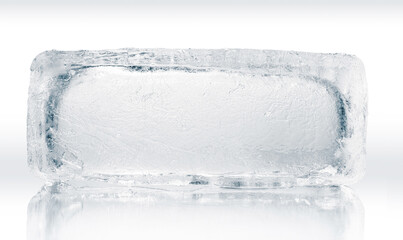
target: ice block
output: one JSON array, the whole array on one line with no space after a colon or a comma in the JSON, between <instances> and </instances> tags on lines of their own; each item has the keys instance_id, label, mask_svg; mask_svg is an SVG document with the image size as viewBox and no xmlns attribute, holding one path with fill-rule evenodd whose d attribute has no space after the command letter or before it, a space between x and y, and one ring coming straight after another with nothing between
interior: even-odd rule
<instances>
[{"instance_id":1,"label":"ice block","mask_svg":"<svg viewBox=\"0 0 403 240\"><path fill-rule=\"evenodd\" d=\"M364 173L367 103L367 89L363 65L357 57L344 54L327 54L285 51L234 49L211 50L191 49L122 49L103 51L47 51L38 55L32 63L28 105L28 164L36 172L48 180L96 180L133 185L213 185L232 188L258 188L303 185L320 185L347 184L357 181Z\"/></svg>"}]
</instances>

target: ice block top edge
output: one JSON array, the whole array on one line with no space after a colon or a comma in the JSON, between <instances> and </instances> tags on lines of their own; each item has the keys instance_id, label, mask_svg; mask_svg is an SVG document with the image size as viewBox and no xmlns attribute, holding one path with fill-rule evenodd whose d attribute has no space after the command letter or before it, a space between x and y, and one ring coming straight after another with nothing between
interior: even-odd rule
<instances>
[{"instance_id":1,"label":"ice block top edge","mask_svg":"<svg viewBox=\"0 0 403 240\"><path fill-rule=\"evenodd\" d=\"M343 68L346 70L363 70L363 64L356 56L342 53L315 53L291 51L267 50L243 49L136 49L103 50L91 51L87 50L73 51L61 51L55 50L45 51L37 55L31 66L31 71L50 64L54 67L58 67L68 69L72 69L82 67L98 66L102 65L107 66L128 66L139 67L143 66L154 67L165 67L186 66L196 68L207 68L228 69L244 71L250 70L254 71L258 70L263 73L284 75L291 72L314 76L332 81L335 81L335 76L332 76L331 70L339 70Z\"/></svg>"}]
</instances>

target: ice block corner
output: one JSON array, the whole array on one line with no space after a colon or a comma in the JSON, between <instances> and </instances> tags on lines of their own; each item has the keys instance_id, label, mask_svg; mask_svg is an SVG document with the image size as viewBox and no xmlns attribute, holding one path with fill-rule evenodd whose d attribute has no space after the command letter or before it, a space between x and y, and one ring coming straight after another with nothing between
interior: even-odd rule
<instances>
[{"instance_id":1,"label":"ice block corner","mask_svg":"<svg viewBox=\"0 0 403 240\"><path fill-rule=\"evenodd\" d=\"M122 49L97 51L49 51L39 54L32 62L28 104L27 136L28 144L28 164L38 175L51 180L97 180L127 184L176 185L213 185L232 188L245 187L275 187L282 186L347 184L357 181L364 173L367 106L367 90L364 69L360 60L353 56L344 54L328 54L284 51L235 49L210 50L190 49Z\"/></svg>"}]
</instances>

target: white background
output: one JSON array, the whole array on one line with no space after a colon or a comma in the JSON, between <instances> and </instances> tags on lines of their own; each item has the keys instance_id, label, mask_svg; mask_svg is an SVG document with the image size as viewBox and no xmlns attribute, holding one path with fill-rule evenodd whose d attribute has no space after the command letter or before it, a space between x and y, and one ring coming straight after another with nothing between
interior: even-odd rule
<instances>
[{"instance_id":1,"label":"white background","mask_svg":"<svg viewBox=\"0 0 403 240\"><path fill-rule=\"evenodd\" d=\"M364 205L365 211L365 239L403 239L401 230L403 190L403 119L403 77L401 73L403 68L403 5L393 2L383 3L372 0L370 6L362 3L320 4L322 5L273 2L269 5L254 0L249 4L238 1L232 5L228 2L217 4L212 2L191 4L178 1L173 4L158 4L132 3L121 1L114 5L103 2L97 5L87 1L74 1L70 4L49 5L44 2L38 5L21 2L0 2L0 239L26 239L27 204L31 198L41 187L44 181L30 174L26 162L26 107L31 62L39 52L46 50L112 49L126 47L205 48L245 48L306 51L313 52L339 52L355 54L364 62L369 88L369 114L367 148L367 173L363 180L352 186Z\"/></svg>"}]
</instances>

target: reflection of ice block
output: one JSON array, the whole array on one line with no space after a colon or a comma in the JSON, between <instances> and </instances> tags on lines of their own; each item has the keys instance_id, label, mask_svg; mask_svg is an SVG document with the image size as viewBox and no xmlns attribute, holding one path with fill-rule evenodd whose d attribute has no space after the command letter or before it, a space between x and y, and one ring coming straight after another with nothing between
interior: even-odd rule
<instances>
[{"instance_id":1,"label":"reflection of ice block","mask_svg":"<svg viewBox=\"0 0 403 240\"><path fill-rule=\"evenodd\" d=\"M216 191L211 188L204 188L200 191L184 192L148 190L144 188L111 188L98 190L93 188L87 189L75 189L70 186L57 185L50 187L46 187L31 200L28 209L28 240L36 240L127 239L278 239L286 240L293 239L326 240L330 239L345 240L362 240L363 226L363 208L360 201L351 190L345 187L303 187L256 190L220 189Z\"/></svg>"},{"instance_id":2,"label":"reflection of ice block","mask_svg":"<svg viewBox=\"0 0 403 240\"><path fill-rule=\"evenodd\" d=\"M32 63L28 116L28 164L43 176L50 179L94 179L132 184L211 184L229 187L264 187L298 185L351 183L363 175L364 166L367 102L365 75L362 64L356 57L340 54L326 54L257 50L177 50L155 49L126 49L110 51L83 51L71 52L51 51L40 54Z\"/></svg>"}]
</instances>

